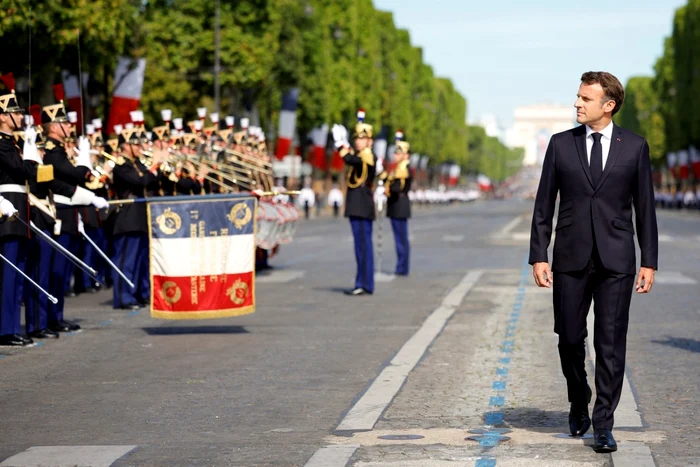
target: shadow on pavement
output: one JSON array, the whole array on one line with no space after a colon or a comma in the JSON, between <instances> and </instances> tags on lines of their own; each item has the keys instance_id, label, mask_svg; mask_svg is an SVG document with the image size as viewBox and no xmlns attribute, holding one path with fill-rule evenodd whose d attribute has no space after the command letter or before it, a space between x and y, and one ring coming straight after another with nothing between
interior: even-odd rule
<instances>
[{"instance_id":1,"label":"shadow on pavement","mask_svg":"<svg viewBox=\"0 0 700 467\"><path fill-rule=\"evenodd\" d=\"M523 408L503 409L503 419L505 424L512 428L518 428L543 433L568 433L568 412L558 411L548 411L537 408L521 407ZM566 398L565 393L562 397Z\"/></svg>"},{"instance_id":2,"label":"shadow on pavement","mask_svg":"<svg viewBox=\"0 0 700 467\"><path fill-rule=\"evenodd\" d=\"M146 327L142 328L148 335L174 335L197 334L229 334L250 333L242 326L213 326L190 326Z\"/></svg>"},{"instance_id":3,"label":"shadow on pavement","mask_svg":"<svg viewBox=\"0 0 700 467\"><path fill-rule=\"evenodd\" d=\"M697 353L700 353L700 341L695 339L684 338L670 337L667 336L665 341L657 340L652 340L651 342L659 344L665 345L679 349Z\"/></svg>"}]
</instances>

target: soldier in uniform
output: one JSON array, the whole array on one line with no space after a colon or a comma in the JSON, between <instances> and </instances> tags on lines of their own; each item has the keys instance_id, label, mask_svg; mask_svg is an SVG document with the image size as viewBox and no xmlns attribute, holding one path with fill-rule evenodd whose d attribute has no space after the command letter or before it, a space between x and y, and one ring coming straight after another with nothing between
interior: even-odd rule
<instances>
[{"instance_id":1,"label":"soldier in uniform","mask_svg":"<svg viewBox=\"0 0 700 467\"><path fill-rule=\"evenodd\" d=\"M71 185L54 178L53 166L43 165L41 156L45 143L41 133L41 128L29 126L24 132L23 155L25 159L38 161L37 178L30 183L30 191L33 196L31 210L31 221L48 236L52 235L56 221L56 207L52 196L57 195L69 198L74 205L92 203L89 209L95 210L95 204L106 206L106 200L95 200L95 195L84 188ZM63 320L63 300L58 301L61 306L52 305L44 294L39 294L32 288L25 286L24 294L27 335L32 338L59 338L59 331L74 330L78 329ZM49 243L33 234L29 244L29 251L27 261L27 274L39 285L57 298L62 297L65 286L65 280L63 276L53 274L54 257L60 256Z\"/></svg>"},{"instance_id":2,"label":"soldier in uniform","mask_svg":"<svg viewBox=\"0 0 700 467\"><path fill-rule=\"evenodd\" d=\"M349 218L354 240L357 268L355 288L344 292L348 295L359 296L374 293L374 274L372 232L373 222L376 216L373 195L373 184L375 177L376 157L372 151L373 139L373 129L371 125L364 123L365 112L360 108L354 134L354 150L349 146L347 130L341 125L333 125L333 136L335 145L348 168L345 216Z\"/></svg>"},{"instance_id":3,"label":"soldier in uniform","mask_svg":"<svg viewBox=\"0 0 700 467\"><path fill-rule=\"evenodd\" d=\"M112 212L113 220L113 262L134 284L136 288L132 289L120 277L114 276L113 307L124 309L138 309L150 301L148 226L146 203L124 203ZM119 144L122 150L113 172L113 183L117 199L122 200L143 198L147 187L157 178L160 165L168 156L163 150L154 150L151 167L145 172L138 168L135 162L139 155L141 142L135 129L122 129L119 135Z\"/></svg>"},{"instance_id":4,"label":"soldier in uniform","mask_svg":"<svg viewBox=\"0 0 700 467\"><path fill-rule=\"evenodd\" d=\"M47 138L45 144L44 164L53 166L54 178L71 186L84 188L86 183L94 182L89 142L83 137L78 143L78 155L72 163L66 151L65 140L71 138L72 125L68 121L63 102L42 108L42 121ZM57 212L53 234L58 243L73 254L77 254L81 238L79 212L77 206L91 205L96 208L103 209L108 207L106 200L96 196L87 189L76 190L73 198L56 193L52 196L56 204ZM51 281L57 288L51 291L59 301L55 304L49 303L48 319L50 329L55 332L69 332L79 330L80 326L63 320L64 300L64 292L68 289L74 265L63 255L55 255L51 269ZM59 282L63 280L63 290L59 292Z\"/></svg>"},{"instance_id":5,"label":"soldier in uniform","mask_svg":"<svg viewBox=\"0 0 700 467\"><path fill-rule=\"evenodd\" d=\"M25 160L13 138L12 133L20 130L22 123L22 110L18 105L14 91L0 96L0 195L3 199L0 203L0 211L3 217L0 227L0 254L21 270L25 269L29 232L26 225L6 218L15 215L28 223L29 207L26 188L26 183L36 177L36 161ZM24 346L32 344L34 340L21 335L21 294L23 279L10 265L3 260L0 264L0 346Z\"/></svg>"},{"instance_id":6,"label":"soldier in uniform","mask_svg":"<svg viewBox=\"0 0 700 467\"><path fill-rule=\"evenodd\" d=\"M411 215L411 207L408 195L411 188L412 177L409 169L410 159L409 150L410 146L408 142L403 141L403 131L396 132L395 167L390 173L384 172L381 177L384 181L385 193L387 197L387 216L391 221L396 246L397 260L395 275L406 276L409 272L409 266L410 248L408 234L408 220Z\"/></svg>"}]
</instances>

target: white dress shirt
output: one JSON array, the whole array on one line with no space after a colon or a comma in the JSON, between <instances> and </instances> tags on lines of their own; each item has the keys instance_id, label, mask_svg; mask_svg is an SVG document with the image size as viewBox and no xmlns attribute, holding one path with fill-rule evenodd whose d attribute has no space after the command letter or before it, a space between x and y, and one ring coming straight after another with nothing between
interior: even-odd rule
<instances>
[{"instance_id":1,"label":"white dress shirt","mask_svg":"<svg viewBox=\"0 0 700 467\"><path fill-rule=\"evenodd\" d=\"M608 126L599 132L603 135L601 139L602 153L602 167L604 170L610 148L613 129L613 122L611 121ZM596 132L586 125L586 138L587 156L589 164L590 165L592 147L594 142L592 134Z\"/></svg>"}]
</instances>

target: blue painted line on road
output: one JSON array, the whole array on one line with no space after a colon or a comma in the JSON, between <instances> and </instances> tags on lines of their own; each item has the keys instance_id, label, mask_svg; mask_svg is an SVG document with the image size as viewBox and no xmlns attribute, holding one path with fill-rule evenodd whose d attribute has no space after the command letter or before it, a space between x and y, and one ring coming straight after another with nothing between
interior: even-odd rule
<instances>
[{"instance_id":1,"label":"blue painted line on road","mask_svg":"<svg viewBox=\"0 0 700 467\"><path fill-rule=\"evenodd\" d=\"M495 467L496 465L496 459L494 458L478 458L476 462L475 467Z\"/></svg>"},{"instance_id":2,"label":"blue painted line on road","mask_svg":"<svg viewBox=\"0 0 700 467\"><path fill-rule=\"evenodd\" d=\"M73 332L68 332L63 335L67 336L73 336L76 334Z\"/></svg>"},{"instance_id":3,"label":"blue painted line on road","mask_svg":"<svg viewBox=\"0 0 700 467\"><path fill-rule=\"evenodd\" d=\"M515 343L513 339L517 331L517 326L523 306L525 295L525 282L529 276L527 257L522 271L517 295L514 300L510 317L507 322L505 337L500 346L500 351L505 354L509 354L514 351ZM501 366L496 368L496 375L503 377L502 379L492 383L492 388L498 394L506 390L508 373L511 360L510 356L501 356L498 361ZM485 451L494 447L505 438L500 433L487 430L479 440L479 444ZM484 421L487 426L503 425L503 412L497 411L486 412ZM475 467L496 467L496 457L481 457L476 460ZM505 395L490 396L489 407L500 407L505 405Z\"/></svg>"},{"instance_id":4,"label":"blue painted line on road","mask_svg":"<svg viewBox=\"0 0 700 467\"><path fill-rule=\"evenodd\" d=\"M490 398L489 405L492 406L500 406L504 405L505 401L505 400L504 396L491 396Z\"/></svg>"},{"instance_id":5,"label":"blue painted line on road","mask_svg":"<svg viewBox=\"0 0 700 467\"><path fill-rule=\"evenodd\" d=\"M140 310L132 310L134 311L130 311L127 315L128 317L132 317L138 315L140 312Z\"/></svg>"},{"instance_id":6,"label":"blue painted line on road","mask_svg":"<svg viewBox=\"0 0 700 467\"><path fill-rule=\"evenodd\" d=\"M34 345L36 347L40 347L45 345L46 344L42 341L36 341Z\"/></svg>"},{"instance_id":7,"label":"blue painted line on road","mask_svg":"<svg viewBox=\"0 0 700 467\"><path fill-rule=\"evenodd\" d=\"M98 325L101 326L106 326L112 323L112 320L110 319L103 321Z\"/></svg>"},{"instance_id":8,"label":"blue painted line on road","mask_svg":"<svg viewBox=\"0 0 700 467\"><path fill-rule=\"evenodd\" d=\"M486 414L485 421L486 425L491 425L493 426L502 424L503 420L503 413L501 412L490 412Z\"/></svg>"}]
</instances>

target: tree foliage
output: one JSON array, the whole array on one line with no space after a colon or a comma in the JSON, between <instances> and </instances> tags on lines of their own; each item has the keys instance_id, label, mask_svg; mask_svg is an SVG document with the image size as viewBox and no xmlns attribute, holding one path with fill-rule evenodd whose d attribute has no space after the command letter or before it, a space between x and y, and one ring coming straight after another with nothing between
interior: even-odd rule
<instances>
[{"instance_id":1,"label":"tree foliage","mask_svg":"<svg viewBox=\"0 0 700 467\"><path fill-rule=\"evenodd\" d=\"M221 113L248 117L274 137L283 92L291 88L299 89L297 129L301 141L317 125L338 123L354 126L357 108L363 108L378 134L383 128L391 143L394 131L402 128L414 151L430 156L431 163L450 161L469 167L465 99L448 79L435 76L433 69L424 62L422 49L412 44L409 32L396 27L392 13L375 9L372 0L77 0L54 2L31 2L27 0L0 0L0 34L7 59L1 73L11 72L24 77L29 67L29 38L32 38L33 85L43 105L52 103L51 86L61 81L60 70L78 71L78 33L80 37L81 68L90 75L88 114L105 117L114 85L113 74L119 55L146 59L146 71L141 103L149 126L160 124L160 109L171 108L175 117L196 118L196 108L202 106L215 110L215 32L216 4L220 3L220 65Z\"/></svg>"}]
</instances>

